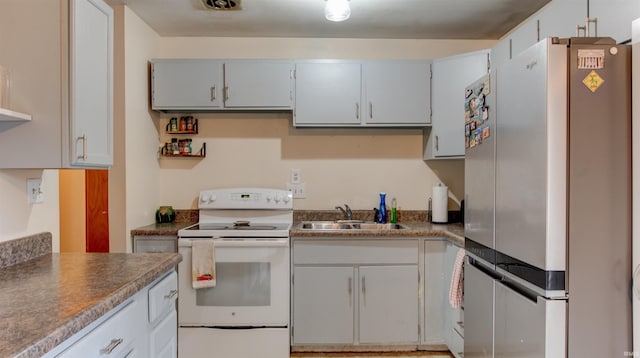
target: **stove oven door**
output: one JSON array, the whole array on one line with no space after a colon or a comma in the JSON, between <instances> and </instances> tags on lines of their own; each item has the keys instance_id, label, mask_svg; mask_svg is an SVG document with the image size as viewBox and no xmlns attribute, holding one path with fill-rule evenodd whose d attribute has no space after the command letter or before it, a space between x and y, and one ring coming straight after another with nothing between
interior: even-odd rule
<instances>
[{"instance_id":1,"label":"stove oven door","mask_svg":"<svg viewBox=\"0 0 640 358\"><path fill-rule=\"evenodd\" d=\"M229 238L215 239L216 287L193 290L192 284L191 269L192 248L191 243L199 238L181 238L178 244L183 260L179 265L179 326L184 327L287 327L289 319L289 238Z\"/></svg>"}]
</instances>

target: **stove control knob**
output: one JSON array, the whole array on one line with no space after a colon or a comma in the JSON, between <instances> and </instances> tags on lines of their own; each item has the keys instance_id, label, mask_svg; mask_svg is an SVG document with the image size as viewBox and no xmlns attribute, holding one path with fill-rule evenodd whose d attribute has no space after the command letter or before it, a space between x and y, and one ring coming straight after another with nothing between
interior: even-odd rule
<instances>
[{"instance_id":1,"label":"stove control knob","mask_svg":"<svg viewBox=\"0 0 640 358\"><path fill-rule=\"evenodd\" d=\"M273 199L273 194L269 193L268 193L266 197L266 201L269 202L271 202L274 198Z\"/></svg>"},{"instance_id":2,"label":"stove control knob","mask_svg":"<svg viewBox=\"0 0 640 358\"><path fill-rule=\"evenodd\" d=\"M289 202L290 198L290 196L288 195L284 195L283 200L283 201L285 204Z\"/></svg>"},{"instance_id":3,"label":"stove control knob","mask_svg":"<svg viewBox=\"0 0 640 358\"><path fill-rule=\"evenodd\" d=\"M276 203L278 203L283 199L281 194L277 194L279 195L276 195L275 200Z\"/></svg>"},{"instance_id":4,"label":"stove control knob","mask_svg":"<svg viewBox=\"0 0 640 358\"><path fill-rule=\"evenodd\" d=\"M210 194L209 198L209 202L214 202L216 199L216 195L214 194Z\"/></svg>"},{"instance_id":5,"label":"stove control knob","mask_svg":"<svg viewBox=\"0 0 640 358\"><path fill-rule=\"evenodd\" d=\"M200 197L200 202L203 203L207 203L209 200L209 195L206 193L202 193Z\"/></svg>"}]
</instances>

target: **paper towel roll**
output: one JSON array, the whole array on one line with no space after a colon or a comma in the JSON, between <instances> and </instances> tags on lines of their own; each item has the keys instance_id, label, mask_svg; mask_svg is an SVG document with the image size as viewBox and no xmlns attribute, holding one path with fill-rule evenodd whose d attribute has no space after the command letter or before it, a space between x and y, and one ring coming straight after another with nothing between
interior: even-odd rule
<instances>
[{"instance_id":1,"label":"paper towel roll","mask_svg":"<svg viewBox=\"0 0 640 358\"><path fill-rule=\"evenodd\" d=\"M448 222L448 187L444 185L440 184L433 187L432 196L432 222L437 223L444 224Z\"/></svg>"}]
</instances>

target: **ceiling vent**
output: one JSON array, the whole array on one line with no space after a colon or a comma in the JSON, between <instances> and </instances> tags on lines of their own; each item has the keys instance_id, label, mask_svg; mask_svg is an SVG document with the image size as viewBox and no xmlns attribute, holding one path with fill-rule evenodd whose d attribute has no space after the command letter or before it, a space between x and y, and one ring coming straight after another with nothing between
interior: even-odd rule
<instances>
[{"instance_id":1,"label":"ceiling vent","mask_svg":"<svg viewBox=\"0 0 640 358\"><path fill-rule=\"evenodd\" d=\"M240 4L242 0L201 0L206 9L215 10L240 10L241 8Z\"/></svg>"}]
</instances>

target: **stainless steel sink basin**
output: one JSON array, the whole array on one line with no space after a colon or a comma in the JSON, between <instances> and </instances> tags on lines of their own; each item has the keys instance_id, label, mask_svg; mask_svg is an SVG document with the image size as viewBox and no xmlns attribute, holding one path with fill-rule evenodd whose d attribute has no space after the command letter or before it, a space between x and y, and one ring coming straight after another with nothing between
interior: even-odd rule
<instances>
[{"instance_id":1,"label":"stainless steel sink basin","mask_svg":"<svg viewBox=\"0 0 640 358\"><path fill-rule=\"evenodd\" d=\"M323 221L310 221L301 223L300 228L303 230L316 230L320 231L333 230L394 230L407 229L407 227L401 224L382 223L364 222L347 222L341 221L337 222Z\"/></svg>"}]
</instances>

